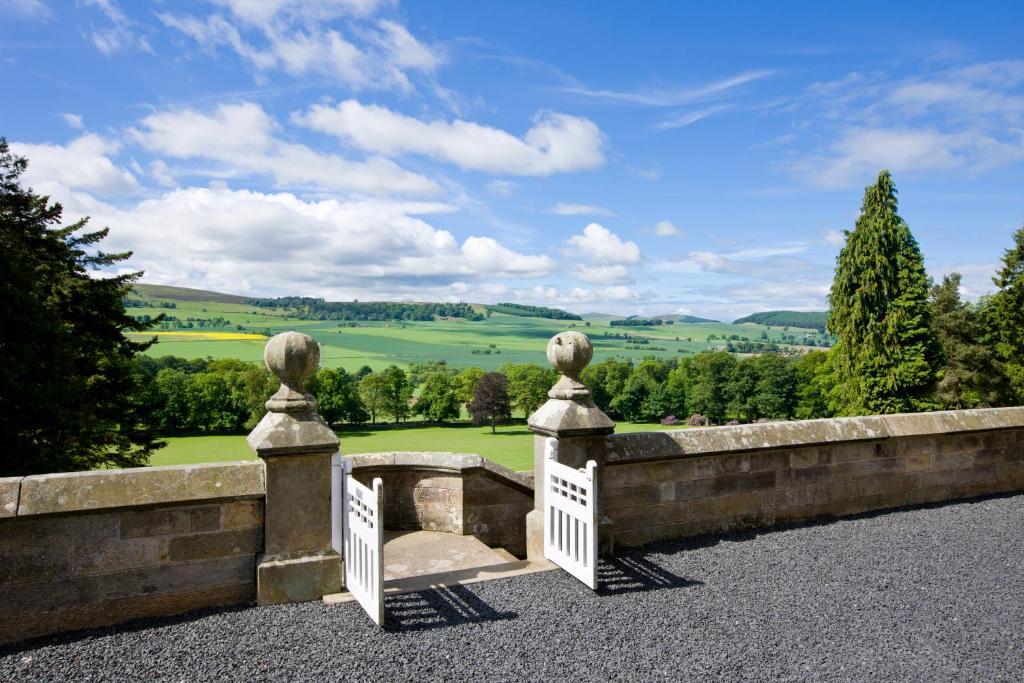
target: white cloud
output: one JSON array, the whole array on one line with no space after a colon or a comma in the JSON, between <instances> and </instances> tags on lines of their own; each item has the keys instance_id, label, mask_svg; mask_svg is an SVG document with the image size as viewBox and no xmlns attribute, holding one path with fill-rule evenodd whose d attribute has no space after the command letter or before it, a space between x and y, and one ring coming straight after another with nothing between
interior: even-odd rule
<instances>
[{"instance_id":1,"label":"white cloud","mask_svg":"<svg viewBox=\"0 0 1024 683\"><path fill-rule=\"evenodd\" d=\"M229 17L216 13L202 17L166 12L156 15L164 24L193 39L201 49L209 53L226 46L251 64L258 73L278 69L293 76L320 75L345 83L353 88L395 90L410 94L414 88L407 74L415 72L429 76L445 61L441 49L421 42L399 23L385 18L371 23L346 24L346 35L337 27L328 27L326 23L341 16L352 20L369 18L383 3L369 1L335 2L320 0L312 2L270 0L266 1L226 0L219 3L229 10Z\"/></svg>"},{"instance_id":2,"label":"white cloud","mask_svg":"<svg viewBox=\"0 0 1024 683\"><path fill-rule=\"evenodd\" d=\"M614 215L612 211L602 206L560 202L548 209L548 213L565 216L588 215L600 215L609 216Z\"/></svg>"},{"instance_id":3,"label":"white cloud","mask_svg":"<svg viewBox=\"0 0 1024 683\"><path fill-rule=\"evenodd\" d=\"M67 124L67 125L76 130L80 130L84 128L84 122L81 115L70 113L61 113L60 116Z\"/></svg>"},{"instance_id":4,"label":"white cloud","mask_svg":"<svg viewBox=\"0 0 1024 683\"><path fill-rule=\"evenodd\" d=\"M552 112L541 112L534 117L532 126L521 139L501 129L461 120L424 122L377 105L364 105L354 100L346 100L335 106L315 105L305 112L294 116L295 122L315 130L335 136L363 150L390 155L410 153L424 155L454 164L464 169L514 175L545 176L554 173L591 169L603 164L604 137L596 125L588 119Z\"/></svg>"},{"instance_id":5,"label":"white cloud","mask_svg":"<svg viewBox=\"0 0 1024 683\"><path fill-rule=\"evenodd\" d=\"M306 201L287 193L263 193L219 187L191 188L171 191L123 209L104 204L68 205L69 212L89 210L95 224L111 226L109 245L113 248L130 248L135 252L130 265L145 270L149 281L235 291L324 293L380 291L396 296L419 287L443 287L457 281L544 276L556 267L550 257L517 252L489 237L471 236L459 242L451 232L434 227L420 216L448 212L454 207L444 204L371 200L349 201Z\"/></svg>"},{"instance_id":6,"label":"white cloud","mask_svg":"<svg viewBox=\"0 0 1024 683\"><path fill-rule=\"evenodd\" d=\"M655 235L662 236L681 236L683 233L672 223L666 220L662 220L655 224L653 231Z\"/></svg>"},{"instance_id":7,"label":"white cloud","mask_svg":"<svg viewBox=\"0 0 1024 683\"><path fill-rule=\"evenodd\" d=\"M823 240L828 244L832 246L842 246L845 242L845 235L843 231L831 229L823 232L822 235Z\"/></svg>"},{"instance_id":8,"label":"white cloud","mask_svg":"<svg viewBox=\"0 0 1024 683\"><path fill-rule=\"evenodd\" d=\"M321 153L303 145L285 142L276 138L277 123L255 102L221 106L208 113L190 109L157 112L146 117L141 121L140 129L132 131L132 137L148 149L175 158L198 158L221 164L231 173L255 174L273 177L278 184L286 186L312 185L320 188L348 190L381 194L386 193L428 194L438 191L438 186L428 178L406 171L390 160L374 157L364 161L350 161L339 156Z\"/></svg>"},{"instance_id":9,"label":"white cloud","mask_svg":"<svg viewBox=\"0 0 1024 683\"><path fill-rule=\"evenodd\" d=\"M63 200L61 189L82 190L102 195L120 195L138 190L138 181L130 171L114 163L110 157L119 151L119 144L90 133L77 138L66 145L11 142L12 151L29 159L29 165L24 177L25 183L41 192L56 195L57 199Z\"/></svg>"},{"instance_id":10,"label":"white cloud","mask_svg":"<svg viewBox=\"0 0 1024 683\"><path fill-rule=\"evenodd\" d=\"M138 34L133 21L128 18L119 7L115 0L84 0L86 5L98 8L106 17L111 25L107 27L92 30L91 37L96 48L104 54L109 56L117 52L128 49L138 49L148 52L153 52L146 38Z\"/></svg>"},{"instance_id":11,"label":"white cloud","mask_svg":"<svg viewBox=\"0 0 1024 683\"><path fill-rule=\"evenodd\" d=\"M326 21L342 16L366 16L372 14L382 6L393 4L389 1L375 0L213 0L218 4L228 9L234 16L248 24L256 26L268 26L274 20L292 21L296 20L313 21Z\"/></svg>"},{"instance_id":12,"label":"white cloud","mask_svg":"<svg viewBox=\"0 0 1024 683\"><path fill-rule=\"evenodd\" d=\"M629 283L634 282L626 266L620 265L594 266L579 265L573 274L580 280L593 284L602 284L606 285L610 284Z\"/></svg>"},{"instance_id":13,"label":"white cloud","mask_svg":"<svg viewBox=\"0 0 1024 683\"><path fill-rule=\"evenodd\" d=\"M867 184L879 170L886 168L892 171L931 172L964 169L970 172L978 172L1024 160L1024 130L1011 133L1017 138L1000 140L975 130L949 134L933 129L865 129L856 128L845 131L832 146L831 155L808 158L793 165L794 170L812 184L827 189L846 187L856 183Z\"/></svg>"},{"instance_id":14,"label":"white cloud","mask_svg":"<svg viewBox=\"0 0 1024 683\"><path fill-rule=\"evenodd\" d=\"M0 15L5 13L20 17L37 20L50 19L51 13L49 9L42 0L8 0L0 5Z\"/></svg>"},{"instance_id":15,"label":"white cloud","mask_svg":"<svg viewBox=\"0 0 1024 683\"><path fill-rule=\"evenodd\" d=\"M828 146L787 166L810 184L829 189L868 183L881 168L910 173L930 173L962 170L973 174L1023 161L1024 153L1024 60L976 64L893 81L878 73L854 73L833 82L811 84L803 97L783 104L779 111L808 110L810 118L804 126L823 127Z\"/></svg>"},{"instance_id":16,"label":"white cloud","mask_svg":"<svg viewBox=\"0 0 1024 683\"><path fill-rule=\"evenodd\" d=\"M624 241L611 231L596 223L591 223L586 226L581 234L572 236L567 242L574 253L578 253L594 263L603 264L630 264L639 262L641 258L640 250L637 244L631 241Z\"/></svg>"}]
</instances>

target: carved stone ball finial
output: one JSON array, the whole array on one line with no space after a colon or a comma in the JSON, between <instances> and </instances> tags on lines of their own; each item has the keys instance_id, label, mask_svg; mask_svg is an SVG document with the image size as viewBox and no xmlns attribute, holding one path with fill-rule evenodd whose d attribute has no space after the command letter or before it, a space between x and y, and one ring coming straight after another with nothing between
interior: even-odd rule
<instances>
[{"instance_id":1,"label":"carved stone ball finial","mask_svg":"<svg viewBox=\"0 0 1024 683\"><path fill-rule=\"evenodd\" d=\"M547 348L547 358L561 376L558 381L547 394L552 399L575 399L589 397L592 392L580 381L580 375L593 358L593 346L587 335L574 331L567 331L555 335L549 342Z\"/></svg>"},{"instance_id":2,"label":"carved stone ball finial","mask_svg":"<svg viewBox=\"0 0 1024 683\"><path fill-rule=\"evenodd\" d=\"M304 381L318 368L320 357L319 346L313 338L305 334L292 331L275 335L266 343L264 354L265 366L282 382L280 388L266 403L267 411L281 413L313 412L317 407L317 400L304 388Z\"/></svg>"}]
</instances>

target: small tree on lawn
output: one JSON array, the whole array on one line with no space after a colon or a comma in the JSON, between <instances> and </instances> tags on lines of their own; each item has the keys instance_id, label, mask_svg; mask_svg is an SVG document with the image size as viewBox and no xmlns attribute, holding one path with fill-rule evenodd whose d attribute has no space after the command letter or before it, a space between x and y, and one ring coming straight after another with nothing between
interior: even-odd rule
<instances>
[{"instance_id":1,"label":"small tree on lawn","mask_svg":"<svg viewBox=\"0 0 1024 683\"><path fill-rule=\"evenodd\" d=\"M421 414L429 421L433 423L444 423L458 418L460 413L460 405L456 389L451 375L446 372L434 372L426 377L416 403L416 411Z\"/></svg>"},{"instance_id":2,"label":"small tree on lawn","mask_svg":"<svg viewBox=\"0 0 1024 683\"><path fill-rule=\"evenodd\" d=\"M473 423L477 425L489 423L492 429L492 434L496 432L496 424L508 420L511 416L511 403L508 390L508 380L504 374L493 372L482 376L476 386L473 399L469 404L468 409L473 419Z\"/></svg>"},{"instance_id":3,"label":"small tree on lawn","mask_svg":"<svg viewBox=\"0 0 1024 683\"><path fill-rule=\"evenodd\" d=\"M364 407L369 412L371 423L375 423L377 415L381 412L384 406L385 398L385 381L382 375L378 373L371 373L363 377L360 381L358 387L358 392Z\"/></svg>"}]
</instances>

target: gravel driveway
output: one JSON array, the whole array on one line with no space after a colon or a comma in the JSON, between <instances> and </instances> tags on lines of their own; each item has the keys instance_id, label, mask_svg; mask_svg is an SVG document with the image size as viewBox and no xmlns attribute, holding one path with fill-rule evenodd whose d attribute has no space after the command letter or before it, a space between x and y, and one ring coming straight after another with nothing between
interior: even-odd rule
<instances>
[{"instance_id":1,"label":"gravel driveway","mask_svg":"<svg viewBox=\"0 0 1024 683\"><path fill-rule=\"evenodd\" d=\"M329 608L319 603L213 611L40 640L0 650L0 681L199 680L533 680L666 680L714 678L736 680L1024 680L1024 495L860 517L817 526L654 545L622 553L603 567L604 588L597 595L561 571L388 598L389 629L376 630L354 603Z\"/></svg>"}]
</instances>

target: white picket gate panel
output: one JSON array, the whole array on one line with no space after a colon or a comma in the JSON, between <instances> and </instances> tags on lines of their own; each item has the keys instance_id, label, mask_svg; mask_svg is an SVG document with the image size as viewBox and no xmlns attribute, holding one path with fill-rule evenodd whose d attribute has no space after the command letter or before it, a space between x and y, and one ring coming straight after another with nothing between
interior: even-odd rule
<instances>
[{"instance_id":1,"label":"white picket gate panel","mask_svg":"<svg viewBox=\"0 0 1024 683\"><path fill-rule=\"evenodd\" d=\"M598 489L595 460L588 461L586 468L578 470L557 462L557 440L550 438L546 442L543 477L545 521L545 557L593 589L597 590L598 526L598 515L597 511Z\"/></svg>"},{"instance_id":2,"label":"white picket gate panel","mask_svg":"<svg viewBox=\"0 0 1024 683\"><path fill-rule=\"evenodd\" d=\"M340 480L340 495L332 497L332 508L336 519L342 522L332 527L332 546L344 557L345 577L345 586L377 625L382 625L384 620L383 577L383 483L380 478L374 478L371 488L364 485L351 476L352 460L335 455L335 466L332 470L332 479Z\"/></svg>"}]
</instances>

